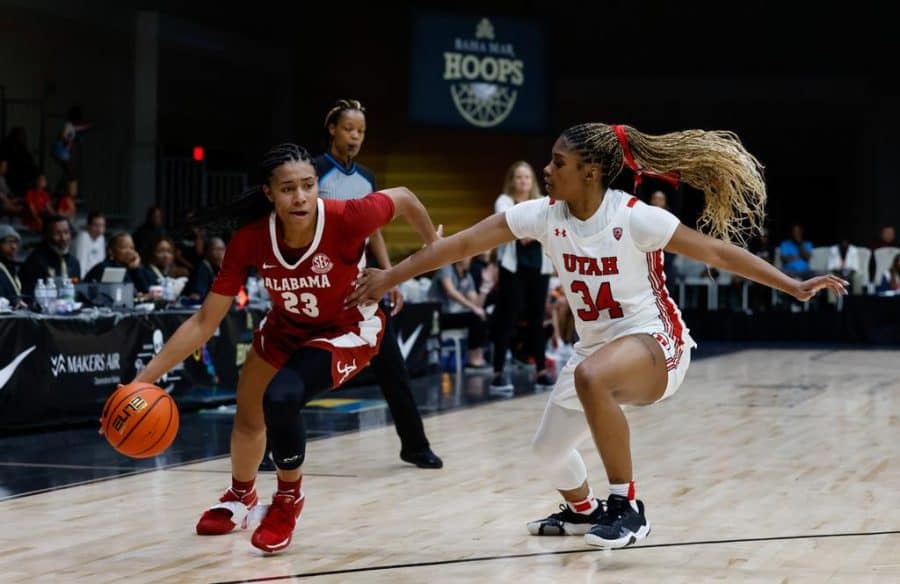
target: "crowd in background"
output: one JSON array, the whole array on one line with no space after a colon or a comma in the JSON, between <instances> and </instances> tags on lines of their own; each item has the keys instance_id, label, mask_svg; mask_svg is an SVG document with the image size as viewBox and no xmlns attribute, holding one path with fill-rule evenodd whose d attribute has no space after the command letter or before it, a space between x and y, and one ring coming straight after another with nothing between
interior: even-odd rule
<instances>
[{"instance_id":1,"label":"crowd in background","mask_svg":"<svg viewBox=\"0 0 900 584\"><path fill-rule=\"evenodd\" d=\"M71 162L71 150L79 134L88 128L77 108L72 108L52 152L62 171L58 185L51 195L46 178L29 153L24 130L14 127L0 147L0 297L0 308L33 307L35 288L42 280L63 278L78 282L107 282L110 269L121 275L121 281L133 285L137 300L155 300L169 281L178 281L178 301L197 305L206 296L224 258L225 242L194 228L186 235L171 236L161 207L148 208L145 221L132 232L123 229L107 232L108 218L100 211L84 212L76 171ZM443 267L429 282L427 291L419 294L413 286L412 299L441 302L443 329L466 329L469 368L494 372L493 388L512 387L505 366L508 353L535 365L539 382L550 382L545 361L545 347L555 350L571 346L575 336L571 312L539 242L520 239L488 254ZM831 245L817 248L805 237L803 226L795 223L787 237L776 246L766 232L749 242L748 250L801 280L818 273L831 272L850 281L853 293L900 293L900 256L895 228L886 224L867 246L855 246L844 236ZM750 284L737 276L719 274L703 265L667 254L664 268L668 285L673 292L693 277L712 278L726 290L719 303L723 309L765 310L774 308L765 291L741 291ZM510 166L492 211L501 212L520 202L541 196L536 175L530 164L520 161ZM667 196L662 190L646 197L648 204L667 208ZM676 298L688 310L698 303L694 294ZM251 288L265 294L257 284Z\"/></svg>"}]
</instances>

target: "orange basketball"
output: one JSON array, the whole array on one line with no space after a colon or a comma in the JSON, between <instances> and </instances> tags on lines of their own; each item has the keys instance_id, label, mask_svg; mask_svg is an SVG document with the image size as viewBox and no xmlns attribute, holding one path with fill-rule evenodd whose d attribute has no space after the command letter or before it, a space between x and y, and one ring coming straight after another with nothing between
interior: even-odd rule
<instances>
[{"instance_id":1,"label":"orange basketball","mask_svg":"<svg viewBox=\"0 0 900 584\"><path fill-rule=\"evenodd\" d=\"M173 441L179 426L179 416L176 404L170 395L158 387L149 383L137 382L119 388L107 399L101 418L101 432L116 451L133 458L146 458L155 456L165 451Z\"/></svg>"}]
</instances>

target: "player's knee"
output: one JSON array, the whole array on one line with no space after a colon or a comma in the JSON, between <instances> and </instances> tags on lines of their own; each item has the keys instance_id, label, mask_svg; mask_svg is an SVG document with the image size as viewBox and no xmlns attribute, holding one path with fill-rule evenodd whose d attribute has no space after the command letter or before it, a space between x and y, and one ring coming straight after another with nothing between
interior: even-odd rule
<instances>
[{"instance_id":1,"label":"player's knee","mask_svg":"<svg viewBox=\"0 0 900 584\"><path fill-rule=\"evenodd\" d=\"M533 440L531 446L531 452L536 461L541 465L548 466L560 463L561 453L557 447L541 435L536 435Z\"/></svg>"},{"instance_id":2,"label":"player's knee","mask_svg":"<svg viewBox=\"0 0 900 584\"><path fill-rule=\"evenodd\" d=\"M299 412L304 403L305 387L303 379L287 368L283 368L272 380L263 397L263 408L267 418L274 414L290 412L294 413Z\"/></svg>"},{"instance_id":3,"label":"player's knee","mask_svg":"<svg viewBox=\"0 0 900 584\"><path fill-rule=\"evenodd\" d=\"M260 415L258 411L254 412L249 412L246 406L242 407L239 404L236 411L232 431L235 434L239 435L243 439L252 439L260 435L265 433L266 427L264 417Z\"/></svg>"},{"instance_id":4,"label":"player's knee","mask_svg":"<svg viewBox=\"0 0 900 584\"><path fill-rule=\"evenodd\" d=\"M578 395L581 399L592 397L604 392L608 392L608 385L604 380L603 367L596 363L586 361L579 364L576 368L574 374L575 387Z\"/></svg>"}]
</instances>

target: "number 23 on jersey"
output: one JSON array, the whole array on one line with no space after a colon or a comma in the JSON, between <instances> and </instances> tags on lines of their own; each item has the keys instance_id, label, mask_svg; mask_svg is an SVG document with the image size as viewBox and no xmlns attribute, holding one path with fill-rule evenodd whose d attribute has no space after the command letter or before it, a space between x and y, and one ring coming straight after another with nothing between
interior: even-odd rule
<instances>
[{"instance_id":1,"label":"number 23 on jersey","mask_svg":"<svg viewBox=\"0 0 900 584\"><path fill-rule=\"evenodd\" d=\"M299 296L292 292L281 292L285 310L297 314L302 314L314 319L319 315L318 300L314 294L307 292L301 293ZM301 303L303 305L298 307Z\"/></svg>"}]
</instances>

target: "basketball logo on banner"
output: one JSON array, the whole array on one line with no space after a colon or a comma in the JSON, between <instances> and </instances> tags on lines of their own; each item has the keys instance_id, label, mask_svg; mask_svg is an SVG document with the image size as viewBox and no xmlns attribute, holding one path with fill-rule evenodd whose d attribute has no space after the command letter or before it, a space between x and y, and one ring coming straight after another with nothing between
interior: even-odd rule
<instances>
[{"instance_id":1,"label":"basketball logo on banner","mask_svg":"<svg viewBox=\"0 0 900 584\"><path fill-rule=\"evenodd\" d=\"M496 40L493 24L485 17L476 26L474 38L454 38L453 50L444 52L444 80L450 82L449 88L453 102L460 115L469 123L478 127L493 127L503 122L514 109L518 95L518 90L524 82L524 65L522 60L517 58L514 43Z\"/></svg>"}]
</instances>

